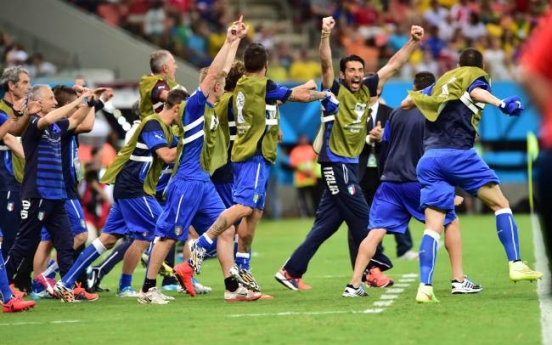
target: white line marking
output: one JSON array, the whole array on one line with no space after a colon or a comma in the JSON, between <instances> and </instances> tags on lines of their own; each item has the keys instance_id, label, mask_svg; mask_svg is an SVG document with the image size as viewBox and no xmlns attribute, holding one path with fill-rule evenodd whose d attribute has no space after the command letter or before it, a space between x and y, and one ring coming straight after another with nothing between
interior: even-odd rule
<instances>
[{"instance_id":1,"label":"white line marking","mask_svg":"<svg viewBox=\"0 0 552 345\"><path fill-rule=\"evenodd\" d=\"M0 326L21 326L28 325L47 324L54 324L73 323L78 323L81 321L79 320L54 320L56 321L44 322L24 322L4 323L0 323Z\"/></svg>"},{"instance_id":2,"label":"white line marking","mask_svg":"<svg viewBox=\"0 0 552 345\"><path fill-rule=\"evenodd\" d=\"M387 294L388 293L394 294L392 293L398 294L404 292L404 289L400 288L389 288L385 290Z\"/></svg>"},{"instance_id":3,"label":"white line marking","mask_svg":"<svg viewBox=\"0 0 552 345\"><path fill-rule=\"evenodd\" d=\"M543 272L543 278L538 281L537 292L539 297L541 313L542 341L542 345L548 345L552 344L552 297L550 289L551 283L550 273L548 267L548 260L546 256L546 252L544 247L542 234L539 221L536 214L531 214L531 220L533 236L533 242L535 250L536 264L536 270Z\"/></svg>"},{"instance_id":4,"label":"white line marking","mask_svg":"<svg viewBox=\"0 0 552 345\"><path fill-rule=\"evenodd\" d=\"M412 273L408 274L403 274L402 277L405 278L417 278L418 276L419 275L415 273Z\"/></svg>"},{"instance_id":5,"label":"white line marking","mask_svg":"<svg viewBox=\"0 0 552 345\"><path fill-rule=\"evenodd\" d=\"M365 309L367 310L360 312L363 313L380 313L384 311L384 309ZM357 313L355 312L354 312L352 313Z\"/></svg>"},{"instance_id":6,"label":"white line marking","mask_svg":"<svg viewBox=\"0 0 552 345\"><path fill-rule=\"evenodd\" d=\"M397 280L399 281L397 282L404 283L411 282L415 282L416 280L417 279L407 278L402 278Z\"/></svg>"},{"instance_id":7,"label":"white line marking","mask_svg":"<svg viewBox=\"0 0 552 345\"><path fill-rule=\"evenodd\" d=\"M402 283L396 283L392 286L396 287L403 288L409 287L412 284Z\"/></svg>"},{"instance_id":8,"label":"white line marking","mask_svg":"<svg viewBox=\"0 0 552 345\"><path fill-rule=\"evenodd\" d=\"M373 303L374 306L381 307L387 307L391 306L394 302L393 300L388 300L386 301L377 301Z\"/></svg>"},{"instance_id":9,"label":"white line marking","mask_svg":"<svg viewBox=\"0 0 552 345\"><path fill-rule=\"evenodd\" d=\"M400 296L396 295L390 295L382 294L380 297L380 299L385 300L396 299Z\"/></svg>"}]
</instances>

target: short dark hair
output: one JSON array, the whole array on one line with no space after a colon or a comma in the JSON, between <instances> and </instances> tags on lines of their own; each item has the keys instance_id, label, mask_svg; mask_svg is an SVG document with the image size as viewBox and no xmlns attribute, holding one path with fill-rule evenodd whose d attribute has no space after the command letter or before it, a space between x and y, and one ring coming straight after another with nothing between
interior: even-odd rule
<instances>
[{"instance_id":1,"label":"short dark hair","mask_svg":"<svg viewBox=\"0 0 552 345\"><path fill-rule=\"evenodd\" d=\"M481 52L476 49L472 48L467 48L461 52L459 59L459 65L462 67L468 67L466 66L483 68L483 56Z\"/></svg>"},{"instance_id":2,"label":"short dark hair","mask_svg":"<svg viewBox=\"0 0 552 345\"><path fill-rule=\"evenodd\" d=\"M56 85L52 90L59 107L63 106L73 101L78 98L78 94L77 93L73 88L63 85Z\"/></svg>"},{"instance_id":3,"label":"short dark hair","mask_svg":"<svg viewBox=\"0 0 552 345\"><path fill-rule=\"evenodd\" d=\"M235 61L232 66L226 77L225 91L233 91L235 88L239 79L242 77L245 72L245 67L243 62L241 61Z\"/></svg>"},{"instance_id":4,"label":"short dark hair","mask_svg":"<svg viewBox=\"0 0 552 345\"><path fill-rule=\"evenodd\" d=\"M168 95L164 105L165 109L167 109L171 108L175 105L179 104L186 98L187 94L182 90L177 89L175 90L171 90Z\"/></svg>"},{"instance_id":5,"label":"short dark hair","mask_svg":"<svg viewBox=\"0 0 552 345\"><path fill-rule=\"evenodd\" d=\"M268 54L265 48L262 44L258 43L250 43L247 47L244 53L244 60L245 70L251 73L260 71L265 67L268 60Z\"/></svg>"},{"instance_id":6,"label":"short dark hair","mask_svg":"<svg viewBox=\"0 0 552 345\"><path fill-rule=\"evenodd\" d=\"M360 56L356 55L353 54L343 58L340 61L340 70L341 72L345 72L346 66L347 63L351 61L356 61L361 63L363 67L365 67L365 63L363 59Z\"/></svg>"},{"instance_id":7,"label":"short dark hair","mask_svg":"<svg viewBox=\"0 0 552 345\"><path fill-rule=\"evenodd\" d=\"M414 89L419 91L424 89L435 83L436 79L434 75L430 72L422 71L424 72L419 72L415 75L413 83L414 85Z\"/></svg>"}]
</instances>

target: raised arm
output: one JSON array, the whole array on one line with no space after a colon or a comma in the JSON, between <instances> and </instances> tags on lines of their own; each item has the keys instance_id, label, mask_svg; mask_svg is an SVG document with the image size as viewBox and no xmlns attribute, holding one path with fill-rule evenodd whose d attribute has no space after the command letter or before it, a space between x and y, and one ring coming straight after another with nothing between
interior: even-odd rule
<instances>
[{"instance_id":1,"label":"raised arm","mask_svg":"<svg viewBox=\"0 0 552 345\"><path fill-rule=\"evenodd\" d=\"M23 159L25 158L24 151L21 143L18 139L18 138L12 135L8 134L6 134L3 139L4 142L12 152L13 153L20 158Z\"/></svg>"},{"instance_id":2,"label":"raised arm","mask_svg":"<svg viewBox=\"0 0 552 345\"><path fill-rule=\"evenodd\" d=\"M233 23L228 29L226 39L223 45L217 54L209 68L207 75L201 83L200 88L204 95L209 95L215 84L220 74L226 66L228 60L234 60L237 48L237 46L233 47L233 42L238 41L238 45L242 37L244 37L247 32L247 28L243 22L243 16L238 21Z\"/></svg>"},{"instance_id":3,"label":"raised arm","mask_svg":"<svg viewBox=\"0 0 552 345\"><path fill-rule=\"evenodd\" d=\"M407 62L410 56L418 46L420 41L424 35L424 30L421 26L413 25L411 28L411 36L408 42L398 51L390 58L386 65L381 68L377 73L379 77L378 89L380 89L385 83L389 79Z\"/></svg>"},{"instance_id":4,"label":"raised arm","mask_svg":"<svg viewBox=\"0 0 552 345\"><path fill-rule=\"evenodd\" d=\"M70 112L74 109L79 107L79 106L83 101L85 96L83 95L76 99L76 100L50 112L44 116L40 118L37 124L37 128L41 130L58 121L63 118L66 118Z\"/></svg>"},{"instance_id":5,"label":"raised arm","mask_svg":"<svg viewBox=\"0 0 552 345\"><path fill-rule=\"evenodd\" d=\"M322 78L322 87L327 89L331 87L334 81L334 74L330 44L330 38L331 32L336 23L332 16L323 18L322 23L322 27L321 38L319 48L319 52L321 64Z\"/></svg>"}]
</instances>

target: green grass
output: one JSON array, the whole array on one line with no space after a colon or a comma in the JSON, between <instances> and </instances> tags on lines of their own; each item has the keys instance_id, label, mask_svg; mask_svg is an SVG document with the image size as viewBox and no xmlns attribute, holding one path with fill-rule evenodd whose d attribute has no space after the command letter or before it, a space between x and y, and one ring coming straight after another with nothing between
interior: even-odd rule
<instances>
[{"instance_id":1,"label":"green grass","mask_svg":"<svg viewBox=\"0 0 552 345\"><path fill-rule=\"evenodd\" d=\"M305 281L313 286L312 291L290 292L274 280L273 275L302 240L312 224L310 220L261 221L253 247L258 254L253 260L254 273L264 292L274 296L274 300L230 304L223 302L223 284L217 260L208 260L204 265L201 282L214 288L211 294L194 298L175 293L176 300L165 306L140 305L133 299L117 299L113 293L103 293L99 301L89 303L65 304L51 300L40 301L32 312L0 316L1 344L133 344L316 344L379 343L387 345L428 344L541 344L541 330L536 284L526 283L512 284L508 278L506 258L494 228L494 216L470 216L461 218L464 253L464 270L471 278L485 287L479 295L450 295L450 267L445 249L441 247L434 277L435 293L442 303L434 305L417 305L414 300L418 281L412 282L392 305L379 314L353 313L371 309L385 289L370 289L368 299L344 299L341 293L351 274L344 228L322 246L311 262ZM534 257L529 217L517 216L520 232L521 250L524 260L534 267ZM397 280L403 274L418 273L418 263L394 260L395 266L389 274ZM103 284L115 289L120 271L118 266ZM422 224L412 223L413 236L417 247L423 229ZM384 240L388 255L395 259L393 238ZM141 266L134 279L134 287L139 287L144 275ZM260 314L256 316L232 317L239 314ZM79 321L72 323L52 323L69 320Z\"/></svg>"}]
</instances>

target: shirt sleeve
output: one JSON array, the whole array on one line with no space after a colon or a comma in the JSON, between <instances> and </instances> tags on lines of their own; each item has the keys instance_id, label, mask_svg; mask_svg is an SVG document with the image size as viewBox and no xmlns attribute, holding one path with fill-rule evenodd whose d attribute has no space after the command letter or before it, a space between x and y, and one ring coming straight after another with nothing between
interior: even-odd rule
<instances>
[{"instance_id":1,"label":"shirt sleeve","mask_svg":"<svg viewBox=\"0 0 552 345\"><path fill-rule=\"evenodd\" d=\"M468 93L469 93L476 88L481 88L489 92L491 92L491 88L489 84L487 83L483 77L481 77L477 79L470 85L468 89Z\"/></svg>"},{"instance_id":2,"label":"shirt sleeve","mask_svg":"<svg viewBox=\"0 0 552 345\"><path fill-rule=\"evenodd\" d=\"M379 75L376 73L365 79L364 78L363 83L369 90L371 96L377 96L377 92L379 81Z\"/></svg>"},{"instance_id":3,"label":"shirt sleeve","mask_svg":"<svg viewBox=\"0 0 552 345\"><path fill-rule=\"evenodd\" d=\"M277 84L271 80L267 80L266 95L265 99L268 104L275 104L276 101L286 102L292 92L292 90L286 87Z\"/></svg>"},{"instance_id":4,"label":"shirt sleeve","mask_svg":"<svg viewBox=\"0 0 552 345\"><path fill-rule=\"evenodd\" d=\"M153 88L152 91L151 96L152 100L152 104L155 104L159 102L164 102L160 98L162 91L169 91L169 87L167 83L163 80L159 80Z\"/></svg>"},{"instance_id":5,"label":"shirt sleeve","mask_svg":"<svg viewBox=\"0 0 552 345\"><path fill-rule=\"evenodd\" d=\"M161 127L159 123L154 120L149 120L144 126L140 135L143 142L152 152L160 148L168 146L167 140Z\"/></svg>"},{"instance_id":6,"label":"shirt sleeve","mask_svg":"<svg viewBox=\"0 0 552 345\"><path fill-rule=\"evenodd\" d=\"M3 125L9 118L4 112L0 112L0 125Z\"/></svg>"},{"instance_id":7,"label":"shirt sleeve","mask_svg":"<svg viewBox=\"0 0 552 345\"><path fill-rule=\"evenodd\" d=\"M25 131L23 135L23 140L28 139L36 140L36 139L40 137L43 131L38 129L37 125L40 118L39 116L33 115L30 120L26 130Z\"/></svg>"}]
</instances>

